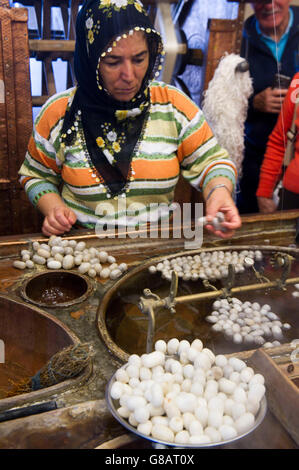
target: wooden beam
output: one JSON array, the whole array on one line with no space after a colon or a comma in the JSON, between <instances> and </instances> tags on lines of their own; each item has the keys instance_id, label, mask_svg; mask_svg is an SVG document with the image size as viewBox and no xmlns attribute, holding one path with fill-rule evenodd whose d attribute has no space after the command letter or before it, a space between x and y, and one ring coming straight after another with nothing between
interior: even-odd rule
<instances>
[{"instance_id":1,"label":"wooden beam","mask_svg":"<svg viewBox=\"0 0 299 470\"><path fill-rule=\"evenodd\" d=\"M30 52L74 52L75 48L75 40L29 40L29 46Z\"/></svg>"}]
</instances>

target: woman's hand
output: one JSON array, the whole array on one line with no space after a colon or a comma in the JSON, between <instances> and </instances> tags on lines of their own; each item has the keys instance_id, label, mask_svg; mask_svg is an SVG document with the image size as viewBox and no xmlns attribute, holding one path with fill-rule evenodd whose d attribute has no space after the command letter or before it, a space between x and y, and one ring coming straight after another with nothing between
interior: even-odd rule
<instances>
[{"instance_id":1,"label":"woman's hand","mask_svg":"<svg viewBox=\"0 0 299 470\"><path fill-rule=\"evenodd\" d=\"M75 214L72 210L65 206L56 206L51 209L48 214L45 218L43 223L42 230L43 234L47 236L55 235L59 235L64 233L70 231L77 218Z\"/></svg>"},{"instance_id":2,"label":"woman's hand","mask_svg":"<svg viewBox=\"0 0 299 470\"><path fill-rule=\"evenodd\" d=\"M39 200L37 206L39 210L43 213L45 217L42 227L42 231L45 236L60 235L70 230L77 219L76 214L69 208L65 204L59 194L53 193L49 193L42 196Z\"/></svg>"},{"instance_id":3,"label":"woman's hand","mask_svg":"<svg viewBox=\"0 0 299 470\"><path fill-rule=\"evenodd\" d=\"M211 222L216 216L217 212L222 212L225 218L221 225L226 231L217 230L213 225L208 223L205 228L220 238L228 238L232 237L236 229L240 228L242 224L239 213L230 193L232 190L232 186L228 179L225 179L221 181L218 179L212 180L205 190L204 195L207 196L212 188L219 184L224 184L226 187L219 187L215 188L206 202L206 221Z\"/></svg>"},{"instance_id":4,"label":"woman's hand","mask_svg":"<svg viewBox=\"0 0 299 470\"><path fill-rule=\"evenodd\" d=\"M267 214L275 212L277 207L276 204L272 198L261 197L257 197L258 207L259 205L259 211L262 213Z\"/></svg>"}]
</instances>

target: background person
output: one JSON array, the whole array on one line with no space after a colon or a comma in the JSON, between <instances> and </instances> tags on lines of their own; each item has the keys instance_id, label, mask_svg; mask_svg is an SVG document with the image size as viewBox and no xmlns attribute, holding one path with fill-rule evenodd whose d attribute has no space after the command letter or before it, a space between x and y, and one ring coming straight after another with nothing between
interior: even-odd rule
<instances>
[{"instance_id":1,"label":"background person","mask_svg":"<svg viewBox=\"0 0 299 470\"><path fill-rule=\"evenodd\" d=\"M260 169L266 148L267 140L275 125L289 84L284 85L280 79L273 88L275 74L279 73L292 78L299 69L299 7L289 7L290 0L274 0L269 3L253 3L254 14L246 20L243 32L241 55L246 58L250 66L250 74L253 79L254 93L249 100L248 113L245 125L245 152L242 167L242 174L237 202L240 213L250 213L259 211L256 196Z\"/></svg>"},{"instance_id":2,"label":"background person","mask_svg":"<svg viewBox=\"0 0 299 470\"><path fill-rule=\"evenodd\" d=\"M61 234L70 230L76 221L81 227L94 228L108 222L100 211L108 201L115 211L107 217L118 221L119 226L126 225L131 216L141 224L146 222L150 205L154 203L170 206L173 201L175 187L181 172L190 183L202 192L206 203L206 216L211 219L220 211L224 211L227 233L217 231L210 224L206 227L221 237L229 237L242 223L231 195L236 180L236 171L225 150L220 148L200 109L182 92L173 87L153 80L159 73L163 57L163 47L160 34L155 31L141 4L136 0L124 0L121 5L112 0L108 5L106 0L88 0L79 11L76 27L75 70L78 86L55 95L47 101L36 120L25 160L20 170L20 179L30 200L45 216L42 229L46 236ZM134 202L143 208L136 212L119 211L119 199L124 200L130 208ZM158 211L150 216L153 223L158 217ZM169 210L161 216L169 216Z\"/></svg>"},{"instance_id":3,"label":"background person","mask_svg":"<svg viewBox=\"0 0 299 470\"><path fill-rule=\"evenodd\" d=\"M287 138L287 133L291 126L295 108L295 98L299 99L299 72L294 77L287 93L279 118L275 127L269 138L265 155L261 169L257 194L257 198L260 212L265 213L273 213L277 208L273 196L274 189L281 176ZM295 121L297 132L294 147L294 156L284 172L282 183L283 187L280 198L278 209L299 209L299 136L298 132L299 126L299 107L297 104Z\"/></svg>"}]
</instances>

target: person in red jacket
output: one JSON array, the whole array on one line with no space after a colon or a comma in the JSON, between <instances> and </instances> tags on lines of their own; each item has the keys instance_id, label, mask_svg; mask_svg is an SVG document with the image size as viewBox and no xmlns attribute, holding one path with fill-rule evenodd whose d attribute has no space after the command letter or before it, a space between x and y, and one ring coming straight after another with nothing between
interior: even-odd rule
<instances>
[{"instance_id":1,"label":"person in red jacket","mask_svg":"<svg viewBox=\"0 0 299 470\"><path fill-rule=\"evenodd\" d=\"M292 159L283 173L283 163L287 139L287 133L291 127L294 113L296 100L299 101L299 72L293 78L289 88L276 124L268 140L267 146L263 162L261 168L258 188L256 194L258 201L259 210L263 213L271 213L278 209L299 209L299 135L298 131L299 127L299 105L297 105L295 122L296 126L296 135L294 145L294 154ZM282 175L282 189L280 192L280 200L278 206L273 197L274 190L281 177Z\"/></svg>"}]
</instances>

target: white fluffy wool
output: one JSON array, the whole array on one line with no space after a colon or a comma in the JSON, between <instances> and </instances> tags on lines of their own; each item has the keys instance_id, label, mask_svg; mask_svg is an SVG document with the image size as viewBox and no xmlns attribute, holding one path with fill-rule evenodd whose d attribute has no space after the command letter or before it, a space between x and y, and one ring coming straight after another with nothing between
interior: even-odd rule
<instances>
[{"instance_id":1,"label":"white fluffy wool","mask_svg":"<svg viewBox=\"0 0 299 470\"><path fill-rule=\"evenodd\" d=\"M202 109L207 120L212 130L220 145L227 150L232 160L236 165L239 177L241 176L242 161L244 156L244 125L247 114L248 104L248 99L253 92L252 81L249 71L243 72L235 71L238 64L245 60L237 54L225 54L221 59L212 79L209 83L208 88L204 93L204 97Z\"/></svg>"}]
</instances>

